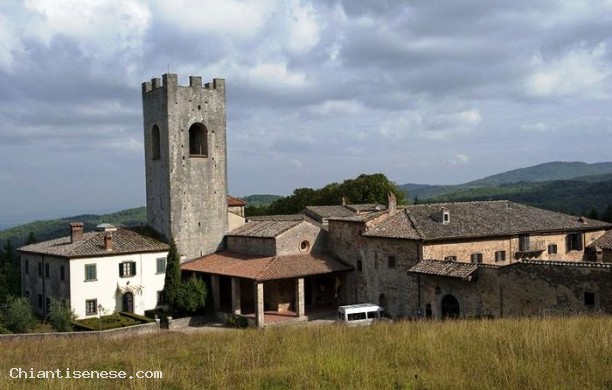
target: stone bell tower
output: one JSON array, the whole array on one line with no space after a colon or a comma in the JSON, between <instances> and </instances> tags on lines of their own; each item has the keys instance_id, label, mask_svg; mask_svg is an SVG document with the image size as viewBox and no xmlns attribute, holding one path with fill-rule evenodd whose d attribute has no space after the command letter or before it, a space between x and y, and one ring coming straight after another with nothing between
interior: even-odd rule
<instances>
[{"instance_id":1,"label":"stone bell tower","mask_svg":"<svg viewBox=\"0 0 612 390\"><path fill-rule=\"evenodd\" d=\"M190 259L214 252L222 247L224 235L228 232L227 201L226 120L225 101L225 80L217 79L202 86L202 77L189 77L189 86L178 86L177 74L164 74L161 79L155 78L142 84L146 175L147 216L148 224L169 239L174 238L180 254Z\"/></svg>"}]
</instances>

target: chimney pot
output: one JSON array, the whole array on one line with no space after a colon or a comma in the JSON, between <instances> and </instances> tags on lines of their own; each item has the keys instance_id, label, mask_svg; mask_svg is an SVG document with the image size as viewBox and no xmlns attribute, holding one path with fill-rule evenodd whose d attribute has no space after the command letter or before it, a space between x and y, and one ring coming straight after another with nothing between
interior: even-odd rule
<instances>
[{"instance_id":1,"label":"chimney pot","mask_svg":"<svg viewBox=\"0 0 612 390\"><path fill-rule=\"evenodd\" d=\"M107 251L111 251L113 249L112 246L112 233L109 232L105 234L104 239L104 246Z\"/></svg>"},{"instance_id":2,"label":"chimney pot","mask_svg":"<svg viewBox=\"0 0 612 390\"><path fill-rule=\"evenodd\" d=\"M84 231L84 224L80 222L72 222L71 224L70 222L71 236L71 243L74 243L82 240L83 239Z\"/></svg>"},{"instance_id":3,"label":"chimney pot","mask_svg":"<svg viewBox=\"0 0 612 390\"><path fill-rule=\"evenodd\" d=\"M396 213L397 207L397 200L395 195L393 194L395 193L390 192L388 195L388 203L387 207L389 214L393 215L394 214Z\"/></svg>"}]
</instances>

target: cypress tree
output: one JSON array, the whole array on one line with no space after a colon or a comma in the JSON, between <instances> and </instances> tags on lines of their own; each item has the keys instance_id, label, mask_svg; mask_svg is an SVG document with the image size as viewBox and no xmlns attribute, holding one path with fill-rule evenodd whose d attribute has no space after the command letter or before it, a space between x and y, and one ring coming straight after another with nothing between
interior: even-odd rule
<instances>
[{"instance_id":1,"label":"cypress tree","mask_svg":"<svg viewBox=\"0 0 612 390\"><path fill-rule=\"evenodd\" d=\"M171 314L174 310L174 303L176 299L178 290L180 288L181 280L180 259L174 239L172 238L167 258L165 276L164 291L169 307Z\"/></svg>"}]
</instances>

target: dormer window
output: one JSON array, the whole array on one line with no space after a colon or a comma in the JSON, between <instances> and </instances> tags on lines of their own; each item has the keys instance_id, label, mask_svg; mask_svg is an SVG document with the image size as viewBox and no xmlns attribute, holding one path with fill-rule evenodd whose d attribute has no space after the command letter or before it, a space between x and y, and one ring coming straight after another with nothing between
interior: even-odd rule
<instances>
[{"instance_id":1,"label":"dormer window","mask_svg":"<svg viewBox=\"0 0 612 390\"><path fill-rule=\"evenodd\" d=\"M442 209L442 220L443 224L447 224L450 223L450 213L448 210L444 209Z\"/></svg>"}]
</instances>

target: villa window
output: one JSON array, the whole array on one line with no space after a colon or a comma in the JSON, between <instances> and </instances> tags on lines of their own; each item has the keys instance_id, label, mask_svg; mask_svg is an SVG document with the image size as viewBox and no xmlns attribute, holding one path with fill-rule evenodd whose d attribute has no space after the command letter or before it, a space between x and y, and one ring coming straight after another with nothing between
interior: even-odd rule
<instances>
[{"instance_id":1,"label":"villa window","mask_svg":"<svg viewBox=\"0 0 612 390\"><path fill-rule=\"evenodd\" d=\"M97 303L97 299L90 299L86 300L86 315L93 315L97 314L98 310Z\"/></svg>"},{"instance_id":2,"label":"villa window","mask_svg":"<svg viewBox=\"0 0 612 390\"><path fill-rule=\"evenodd\" d=\"M97 273L96 264L88 264L86 265L85 266L85 281L93 281L97 280Z\"/></svg>"},{"instance_id":3,"label":"villa window","mask_svg":"<svg viewBox=\"0 0 612 390\"><path fill-rule=\"evenodd\" d=\"M471 262L474 263L482 263L483 256L482 253L475 253L471 255Z\"/></svg>"},{"instance_id":4,"label":"villa window","mask_svg":"<svg viewBox=\"0 0 612 390\"><path fill-rule=\"evenodd\" d=\"M123 262L119 264L119 276L122 277L128 277L135 276L136 274L136 262L130 261L126 262Z\"/></svg>"},{"instance_id":5,"label":"villa window","mask_svg":"<svg viewBox=\"0 0 612 390\"><path fill-rule=\"evenodd\" d=\"M566 239L567 241L567 251L582 251L583 249L583 245L582 234L580 233L571 233L573 234L568 234Z\"/></svg>"},{"instance_id":6,"label":"villa window","mask_svg":"<svg viewBox=\"0 0 612 390\"><path fill-rule=\"evenodd\" d=\"M157 258L157 266L156 273L158 274L165 273L166 269L166 260L168 260L164 257L160 258Z\"/></svg>"},{"instance_id":7,"label":"villa window","mask_svg":"<svg viewBox=\"0 0 612 390\"><path fill-rule=\"evenodd\" d=\"M548 246L548 254L557 254L558 250L557 245L555 244L551 244L549 245Z\"/></svg>"},{"instance_id":8,"label":"villa window","mask_svg":"<svg viewBox=\"0 0 612 390\"><path fill-rule=\"evenodd\" d=\"M519 251L529 251L530 249L530 244L529 235L520 235L519 238Z\"/></svg>"},{"instance_id":9,"label":"villa window","mask_svg":"<svg viewBox=\"0 0 612 390\"><path fill-rule=\"evenodd\" d=\"M388 268L393 269L396 267L396 257L394 256L389 256L388 259Z\"/></svg>"},{"instance_id":10,"label":"villa window","mask_svg":"<svg viewBox=\"0 0 612 390\"><path fill-rule=\"evenodd\" d=\"M506 259L506 251L496 251L495 254L495 261L505 261Z\"/></svg>"},{"instance_id":11,"label":"villa window","mask_svg":"<svg viewBox=\"0 0 612 390\"><path fill-rule=\"evenodd\" d=\"M361 260L357 260L356 265L357 272L358 271L362 271L363 267L362 265L362 261Z\"/></svg>"}]
</instances>

